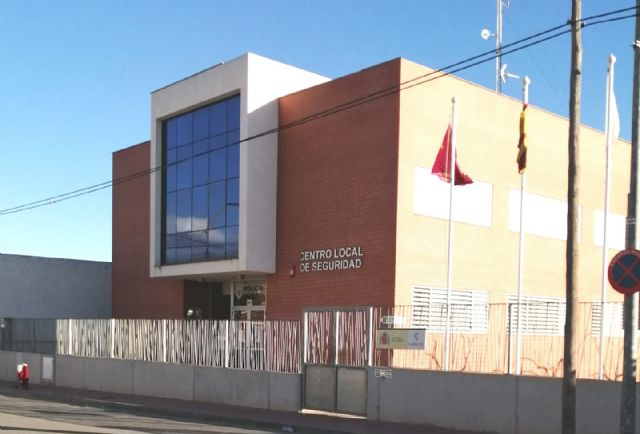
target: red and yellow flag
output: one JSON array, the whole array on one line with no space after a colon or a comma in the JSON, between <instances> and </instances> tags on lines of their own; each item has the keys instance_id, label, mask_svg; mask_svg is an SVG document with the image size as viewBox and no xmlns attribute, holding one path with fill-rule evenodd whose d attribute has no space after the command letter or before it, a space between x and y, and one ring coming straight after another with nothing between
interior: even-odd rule
<instances>
[{"instance_id":1,"label":"red and yellow flag","mask_svg":"<svg viewBox=\"0 0 640 434\"><path fill-rule=\"evenodd\" d=\"M520 133L518 147L518 152L516 161L518 165L518 170L521 175L525 172L527 163L527 143L526 120L526 110L529 104L524 104L520 117Z\"/></svg>"}]
</instances>

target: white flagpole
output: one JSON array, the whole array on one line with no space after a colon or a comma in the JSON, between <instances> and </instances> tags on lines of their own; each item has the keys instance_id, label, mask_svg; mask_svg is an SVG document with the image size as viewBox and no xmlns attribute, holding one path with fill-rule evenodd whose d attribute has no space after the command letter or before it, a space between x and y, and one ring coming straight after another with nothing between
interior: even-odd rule
<instances>
[{"instance_id":1,"label":"white flagpole","mask_svg":"<svg viewBox=\"0 0 640 434\"><path fill-rule=\"evenodd\" d=\"M600 309L601 311L600 327L599 346L599 378L601 381L604 377L604 340L605 310L607 281L608 265L608 216L610 208L610 183L611 173L610 169L612 158L613 138L611 104L613 92L614 72L614 66L616 59L614 55L610 54L608 61L609 65L607 79L605 127L606 153L604 215L602 266L601 297Z\"/></svg>"},{"instance_id":2,"label":"white flagpole","mask_svg":"<svg viewBox=\"0 0 640 434\"><path fill-rule=\"evenodd\" d=\"M519 250L517 300L517 313L516 354L516 375L521 375L521 326L523 314L522 313L522 301L524 270L524 232L523 227L524 209L525 195L526 171L521 174L520 197L520 211L519 234ZM530 83L529 76L525 76L523 80L523 109L528 103L528 90Z\"/></svg>"},{"instance_id":3,"label":"white flagpole","mask_svg":"<svg viewBox=\"0 0 640 434\"><path fill-rule=\"evenodd\" d=\"M446 310L445 345L444 370L449 371L450 334L451 310L450 301L451 297L452 273L452 259L453 247L452 243L453 227L453 197L455 181L456 142L456 97L452 97L452 104L451 127L451 153L449 156L449 181L450 185L449 204L448 250L447 275Z\"/></svg>"}]
</instances>

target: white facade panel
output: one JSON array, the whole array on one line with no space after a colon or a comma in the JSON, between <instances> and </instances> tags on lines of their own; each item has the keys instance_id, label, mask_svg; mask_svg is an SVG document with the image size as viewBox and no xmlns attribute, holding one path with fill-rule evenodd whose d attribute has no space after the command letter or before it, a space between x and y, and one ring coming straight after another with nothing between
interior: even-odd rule
<instances>
[{"instance_id":1,"label":"white facade panel","mask_svg":"<svg viewBox=\"0 0 640 434\"><path fill-rule=\"evenodd\" d=\"M567 203L564 201L540 195L525 192L524 196L525 200L523 208L523 227L524 233L558 240L566 241L567 237ZM510 190L509 195L509 229L515 232L519 232L520 228L520 190ZM578 242L581 238L581 206L578 217Z\"/></svg>"},{"instance_id":2,"label":"white facade panel","mask_svg":"<svg viewBox=\"0 0 640 434\"><path fill-rule=\"evenodd\" d=\"M625 240L626 218L625 216L619 214L609 213L607 221L607 247L619 250L623 250L625 247ZM594 215L594 228L593 237L595 245L601 247L604 245L604 210L595 210Z\"/></svg>"},{"instance_id":3,"label":"white facade panel","mask_svg":"<svg viewBox=\"0 0 640 434\"><path fill-rule=\"evenodd\" d=\"M472 184L454 187L453 216L454 221L487 227L491 227L492 223L493 189L492 184L474 180ZM414 212L419 215L449 220L450 185L431 173L430 169L416 166L414 174Z\"/></svg>"},{"instance_id":4,"label":"white facade panel","mask_svg":"<svg viewBox=\"0 0 640 434\"><path fill-rule=\"evenodd\" d=\"M151 218L150 273L151 277L172 276L235 276L239 274L262 274L275 272L276 213L277 188L278 98L286 94L327 81L327 78L252 54L248 54L211 68L154 92L152 96L151 143L151 167L160 167L162 163L162 125L164 120L235 94L240 94L240 203L238 259L232 259L165 266L161 266L161 229L162 211L161 207L162 177L160 171L151 173ZM267 130L273 133L263 135Z\"/></svg>"}]
</instances>

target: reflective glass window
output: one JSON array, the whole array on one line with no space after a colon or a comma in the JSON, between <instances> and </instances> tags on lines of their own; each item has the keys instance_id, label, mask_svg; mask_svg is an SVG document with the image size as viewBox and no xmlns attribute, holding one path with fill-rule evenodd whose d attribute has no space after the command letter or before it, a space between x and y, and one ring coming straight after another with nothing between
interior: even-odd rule
<instances>
[{"instance_id":1,"label":"reflective glass window","mask_svg":"<svg viewBox=\"0 0 640 434\"><path fill-rule=\"evenodd\" d=\"M209 228L217 228L225 226L226 219L225 215L226 209L226 186L224 180L210 185L209 210Z\"/></svg>"},{"instance_id":2,"label":"reflective glass window","mask_svg":"<svg viewBox=\"0 0 640 434\"><path fill-rule=\"evenodd\" d=\"M227 102L225 101L214 105L211 109L211 130L210 130L212 137L227 131Z\"/></svg>"},{"instance_id":3,"label":"reflective glass window","mask_svg":"<svg viewBox=\"0 0 640 434\"><path fill-rule=\"evenodd\" d=\"M226 226L239 225L239 178L227 180L226 222Z\"/></svg>"},{"instance_id":4,"label":"reflective glass window","mask_svg":"<svg viewBox=\"0 0 640 434\"><path fill-rule=\"evenodd\" d=\"M189 232L181 232L183 233L178 233L176 236L176 246L179 247L191 247L192 244L191 239L191 233Z\"/></svg>"},{"instance_id":5,"label":"reflective glass window","mask_svg":"<svg viewBox=\"0 0 640 434\"><path fill-rule=\"evenodd\" d=\"M240 158L240 97L235 96L164 121L162 146L164 158L163 185L164 198L162 234L162 257L165 264L178 264L192 262L230 259L238 257L239 188Z\"/></svg>"},{"instance_id":6,"label":"reflective glass window","mask_svg":"<svg viewBox=\"0 0 640 434\"><path fill-rule=\"evenodd\" d=\"M240 128L240 97L236 96L228 100L227 107L228 118L227 121L227 129L231 130Z\"/></svg>"},{"instance_id":7,"label":"reflective glass window","mask_svg":"<svg viewBox=\"0 0 640 434\"><path fill-rule=\"evenodd\" d=\"M193 159L193 185L196 186L207 184L209 179L209 155L199 155Z\"/></svg>"},{"instance_id":8,"label":"reflective glass window","mask_svg":"<svg viewBox=\"0 0 640 434\"><path fill-rule=\"evenodd\" d=\"M238 226L230 226L232 227L227 227L226 232L226 243L234 244L238 244L239 240Z\"/></svg>"},{"instance_id":9,"label":"reflective glass window","mask_svg":"<svg viewBox=\"0 0 640 434\"><path fill-rule=\"evenodd\" d=\"M181 162L186 160L192 157L192 146L191 144L187 144L179 147L176 149L177 153L177 161Z\"/></svg>"},{"instance_id":10,"label":"reflective glass window","mask_svg":"<svg viewBox=\"0 0 640 434\"><path fill-rule=\"evenodd\" d=\"M227 134L218 134L220 135L213 136L210 140L210 146L212 150L215 149L219 149L224 147L228 144L227 141Z\"/></svg>"},{"instance_id":11,"label":"reflective glass window","mask_svg":"<svg viewBox=\"0 0 640 434\"><path fill-rule=\"evenodd\" d=\"M208 233L208 240L209 244L213 245L218 244L224 244L226 239L225 233L225 229L223 228L221 229L217 229L209 230Z\"/></svg>"},{"instance_id":12,"label":"reflective glass window","mask_svg":"<svg viewBox=\"0 0 640 434\"><path fill-rule=\"evenodd\" d=\"M210 137L209 136L209 106L201 109L197 110L193 113L193 140L195 141Z\"/></svg>"},{"instance_id":13,"label":"reflective glass window","mask_svg":"<svg viewBox=\"0 0 640 434\"><path fill-rule=\"evenodd\" d=\"M177 232L187 232L191 231L191 190L185 189L177 192Z\"/></svg>"},{"instance_id":14,"label":"reflective glass window","mask_svg":"<svg viewBox=\"0 0 640 434\"><path fill-rule=\"evenodd\" d=\"M209 150L209 139L205 139L193 143L193 156L195 157L203 155L206 155Z\"/></svg>"},{"instance_id":15,"label":"reflective glass window","mask_svg":"<svg viewBox=\"0 0 640 434\"><path fill-rule=\"evenodd\" d=\"M226 233L227 238L225 246L226 254L229 257L237 257L238 251L238 226L228 227L227 226Z\"/></svg>"},{"instance_id":16,"label":"reflective glass window","mask_svg":"<svg viewBox=\"0 0 640 434\"><path fill-rule=\"evenodd\" d=\"M239 177L239 170L240 166L239 161L240 155L239 144L228 146L227 151L227 178Z\"/></svg>"},{"instance_id":17,"label":"reflective glass window","mask_svg":"<svg viewBox=\"0 0 640 434\"><path fill-rule=\"evenodd\" d=\"M181 146L193 142L193 133L192 135L193 124L192 120L193 118L191 112L186 114L178 117L177 120L177 146Z\"/></svg>"},{"instance_id":18,"label":"reflective glass window","mask_svg":"<svg viewBox=\"0 0 640 434\"><path fill-rule=\"evenodd\" d=\"M234 144L239 143L240 139L239 134L240 136L239 130L231 130L227 135L227 144Z\"/></svg>"},{"instance_id":19,"label":"reflective glass window","mask_svg":"<svg viewBox=\"0 0 640 434\"><path fill-rule=\"evenodd\" d=\"M191 262L191 253L192 249L190 248L178 248L177 251L176 263L187 263Z\"/></svg>"},{"instance_id":20,"label":"reflective glass window","mask_svg":"<svg viewBox=\"0 0 640 434\"><path fill-rule=\"evenodd\" d=\"M226 166L227 168L226 153L227 155L226 149L221 149L210 153L209 176L209 181L214 182L226 179L227 175Z\"/></svg>"},{"instance_id":21,"label":"reflective glass window","mask_svg":"<svg viewBox=\"0 0 640 434\"><path fill-rule=\"evenodd\" d=\"M191 159L177 163L177 189L181 189L190 188L192 185L192 166L193 162Z\"/></svg>"},{"instance_id":22,"label":"reflective glass window","mask_svg":"<svg viewBox=\"0 0 640 434\"><path fill-rule=\"evenodd\" d=\"M176 232L177 213L176 202L176 193L168 193L165 200L166 206L166 217L165 222L166 226L165 230L166 234L175 234Z\"/></svg>"},{"instance_id":23,"label":"reflective glass window","mask_svg":"<svg viewBox=\"0 0 640 434\"><path fill-rule=\"evenodd\" d=\"M226 253L224 244L220 244L218 245L210 245L208 248L208 255L211 260L218 260L225 259Z\"/></svg>"},{"instance_id":24,"label":"reflective glass window","mask_svg":"<svg viewBox=\"0 0 640 434\"><path fill-rule=\"evenodd\" d=\"M166 173L166 190L169 192L175 191L177 188L177 166L174 164L167 166Z\"/></svg>"},{"instance_id":25,"label":"reflective glass window","mask_svg":"<svg viewBox=\"0 0 640 434\"><path fill-rule=\"evenodd\" d=\"M165 263L168 264L175 264L176 262L176 253L177 253L175 248L167 248L165 251Z\"/></svg>"},{"instance_id":26,"label":"reflective glass window","mask_svg":"<svg viewBox=\"0 0 640 434\"><path fill-rule=\"evenodd\" d=\"M205 247L205 249L208 244L207 237L207 231L195 231L191 233L191 239L192 243L191 245L195 247Z\"/></svg>"},{"instance_id":27,"label":"reflective glass window","mask_svg":"<svg viewBox=\"0 0 640 434\"><path fill-rule=\"evenodd\" d=\"M199 230L206 230L208 226L208 185L193 188L192 206L193 210L192 217L192 230L196 231ZM206 238L205 243L206 245Z\"/></svg>"},{"instance_id":28,"label":"reflective glass window","mask_svg":"<svg viewBox=\"0 0 640 434\"><path fill-rule=\"evenodd\" d=\"M174 148L172 149L167 150L167 159L166 163L169 165L177 160L177 150Z\"/></svg>"},{"instance_id":29,"label":"reflective glass window","mask_svg":"<svg viewBox=\"0 0 640 434\"><path fill-rule=\"evenodd\" d=\"M177 239L176 235L168 235L166 238L166 244L167 248L175 248L177 245Z\"/></svg>"},{"instance_id":30,"label":"reflective glass window","mask_svg":"<svg viewBox=\"0 0 640 434\"><path fill-rule=\"evenodd\" d=\"M205 247L193 247L191 250L191 261L194 262L199 262L207 260L208 258L207 252L208 250L207 246L203 246Z\"/></svg>"},{"instance_id":31,"label":"reflective glass window","mask_svg":"<svg viewBox=\"0 0 640 434\"><path fill-rule=\"evenodd\" d=\"M166 128L165 129L165 142L166 144L165 149L174 149L177 145L177 119L174 118L169 120L165 123Z\"/></svg>"}]
</instances>

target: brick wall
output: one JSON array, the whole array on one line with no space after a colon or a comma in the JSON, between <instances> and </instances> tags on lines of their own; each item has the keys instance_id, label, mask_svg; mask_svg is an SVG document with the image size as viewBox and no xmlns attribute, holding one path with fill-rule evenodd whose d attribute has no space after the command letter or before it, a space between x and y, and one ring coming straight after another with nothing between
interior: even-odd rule
<instances>
[{"instance_id":1,"label":"brick wall","mask_svg":"<svg viewBox=\"0 0 640 434\"><path fill-rule=\"evenodd\" d=\"M302 307L372 305L393 305L394 295L396 204L399 98L397 92L385 96L352 108L280 131L278 154L278 192L276 274L267 277L267 319L299 319ZM400 61L394 60L279 99L280 126L397 85L399 81ZM300 272L300 251L335 248L359 246L363 254L361 268L348 270ZM290 269L295 269L295 276L290 276Z\"/></svg>"},{"instance_id":2,"label":"brick wall","mask_svg":"<svg viewBox=\"0 0 640 434\"><path fill-rule=\"evenodd\" d=\"M150 142L145 142L113 153L113 178L115 182L113 187L112 232L113 251L112 262L112 315L117 318L183 318L183 282L178 280L158 279L150 279L149 274L149 176L142 176L117 184L119 178L149 170L149 161Z\"/></svg>"}]
</instances>

